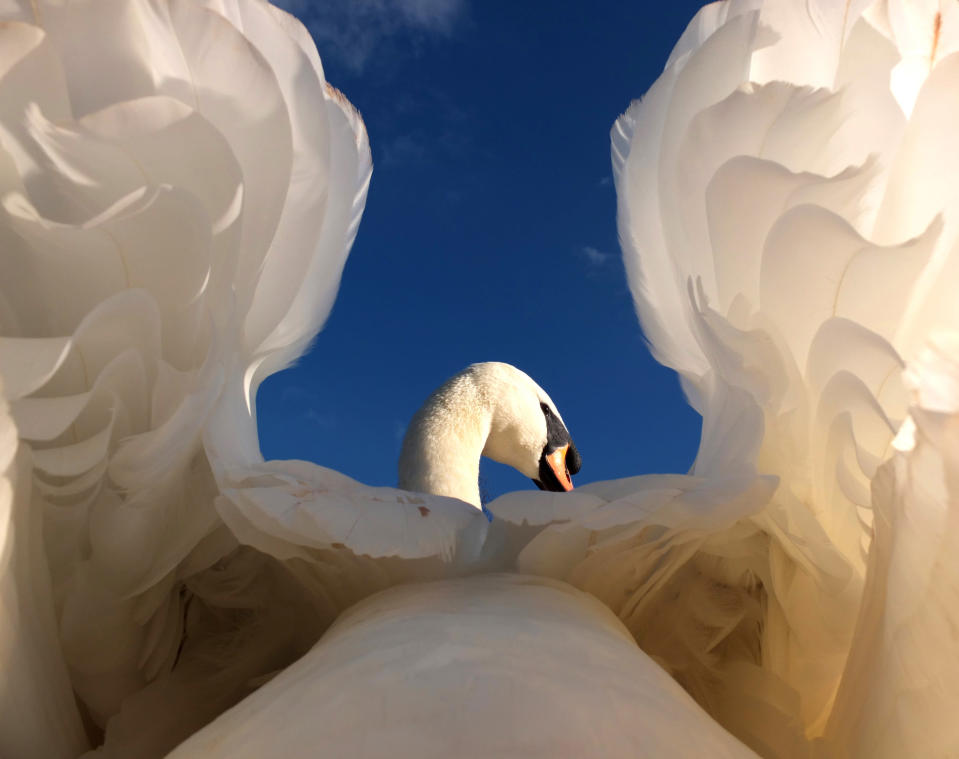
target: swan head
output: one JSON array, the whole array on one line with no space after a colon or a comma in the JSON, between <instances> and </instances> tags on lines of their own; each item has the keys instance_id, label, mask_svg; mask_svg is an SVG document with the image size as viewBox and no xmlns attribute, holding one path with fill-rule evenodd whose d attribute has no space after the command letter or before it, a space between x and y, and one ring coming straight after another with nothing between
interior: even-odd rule
<instances>
[{"instance_id":1,"label":"swan head","mask_svg":"<svg viewBox=\"0 0 959 759\"><path fill-rule=\"evenodd\" d=\"M507 363L487 362L473 365L448 380L431 395L413 418L405 436L399 464L400 488L456 497L480 506L478 482L480 454L512 467L531 479L542 490L565 491L573 489L571 475L580 471L581 458L555 405L542 388L523 372Z\"/></svg>"},{"instance_id":2,"label":"swan head","mask_svg":"<svg viewBox=\"0 0 959 759\"><path fill-rule=\"evenodd\" d=\"M553 401L527 374L508 364L493 362L472 365L463 374L470 376L490 395L490 428L482 454L494 460L511 466L530 478L541 490L566 491L573 489L571 474L577 473L581 466L580 456Z\"/></svg>"}]
</instances>

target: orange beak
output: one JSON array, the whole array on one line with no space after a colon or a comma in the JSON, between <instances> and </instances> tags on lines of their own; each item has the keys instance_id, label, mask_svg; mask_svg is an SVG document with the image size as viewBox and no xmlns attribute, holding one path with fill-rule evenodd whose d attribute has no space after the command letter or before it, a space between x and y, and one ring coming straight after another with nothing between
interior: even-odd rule
<instances>
[{"instance_id":1,"label":"orange beak","mask_svg":"<svg viewBox=\"0 0 959 759\"><path fill-rule=\"evenodd\" d=\"M545 457L550 468L565 491L570 491L574 488L566 463L566 457L570 444L566 444Z\"/></svg>"}]
</instances>

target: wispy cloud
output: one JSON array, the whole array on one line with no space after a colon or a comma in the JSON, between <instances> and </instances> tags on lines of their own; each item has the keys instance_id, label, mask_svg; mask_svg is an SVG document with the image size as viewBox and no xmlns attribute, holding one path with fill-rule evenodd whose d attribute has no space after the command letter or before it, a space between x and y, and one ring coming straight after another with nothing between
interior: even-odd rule
<instances>
[{"instance_id":1,"label":"wispy cloud","mask_svg":"<svg viewBox=\"0 0 959 759\"><path fill-rule=\"evenodd\" d=\"M374 157L380 160L386 166L454 160L459 159L470 149L472 141L470 135L459 127L459 122L463 119L459 115L434 108L428 109L424 107L424 112L429 112L435 115L435 122L429 125L429 130L416 127L407 132L388 137L373 147L379 151Z\"/></svg>"},{"instance_id":2,"label":"wispy cloud","mask_svg":"<svg viewBox=\"0 0 959 759\"><path fill-rule=\"evenodd\" d=\"M580 250L581 255L584 257L591 267L604 267L611 257L611 254L604 252L593 246L583 246Z\"/></svg>"},{"instance_id":3,"label":"wispy cloud","mask_svg":"<svg viewBox=\"0 0 959 759\"><path fill-rule=\"evenodd\" d=\"M423 135L415 134L401 134L381 146L382 161L386 164L401 164L414 162L419 163L425 159L428 153Z\"/></svg>"},{"instance_id":4,"label":"wispy cloud","mask_svg":"<svg viewBox=\"0 0 959 759\"><path fill-rule=\"evenodd\" d=\"M385 43L402 36L410 37L414 43L426 36L448 37L461 17L465 14L467 0L278 0L279 5L300 19L308 27L316 42L321 56L325 60L332 57L355 73L361 72L369 60Z\"/></svg>"},{"instance_id":5,"label":"wispy cloud","mask_svg":"<svg viewBox=\"0 0 959 759\"><path fill-rule=\"evenodd\" d=\"M305 387L297 385L292 385L284 388L281 392L279 398L285 412L291 415L301 418L311 425L323 428L332 428L336 426L335 412L331 413L323 408L323 400L319 393Z\"/></svg>"},{"instance_id":6,"label":"wispy cloud","mask_svg":"<svg viewBox=\"0 0 959 759\"><path fill-rule=\"evenodd\" d=\"M398 458L402 448L402 443L405 437L407 426L407 424L395 418L392 425L393 431L393 446L395 455Z\"/></svg>"},{"instance_id":7,"label":"wispy cloud","mask_svg":"<svg viewBox=\"0 0 959 759\"><path fill-rule=\"evenodd\" d=\"M441 30L448 33L456 17L462 10L463 0L395 0L391 3L387 0L365 0L380 5L393 5L404 17L425 28Z\"/></svg>"}]
</instances>

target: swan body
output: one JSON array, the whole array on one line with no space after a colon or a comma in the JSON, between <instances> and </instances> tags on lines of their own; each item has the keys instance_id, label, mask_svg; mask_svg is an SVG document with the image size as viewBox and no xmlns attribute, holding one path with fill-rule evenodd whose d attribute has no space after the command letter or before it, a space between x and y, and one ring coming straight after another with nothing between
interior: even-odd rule
<instances>
[{"instance_id":1,"label":"swan body","mask_svg":"<svg viewBox=\"0 0 959 759\"><path fill-rule=\"evenodd\" d=\"M177 748L169 759L254 759L268 755L308 758L319 755L366 757L401 756L433 758L592 756L617 757L750 757L755 755L711 720L662 668L641 652L620 621L592 597L556 580L512 573L487 575L401 586L373 596L346 611L315 648L235 708Z\"/></svg>"}]
</instances>

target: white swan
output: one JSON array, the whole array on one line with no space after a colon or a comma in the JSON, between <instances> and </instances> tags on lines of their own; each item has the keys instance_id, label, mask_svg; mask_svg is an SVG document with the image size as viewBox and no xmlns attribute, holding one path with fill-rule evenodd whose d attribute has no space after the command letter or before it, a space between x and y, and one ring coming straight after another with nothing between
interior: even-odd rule
<instances>
[{"instance_id":1,"label":"white swan","mask_svg":"<svg viewBox=\"0 0 959 759\"><path fill-rule=\"evenodd\" d=\"M691 474L638 477L555 493L511 493L488 505L493 521L462 499L364 485L306 462L263 462L257 449L253 399L258 382L299 354L327 315L364 202L371 164L362 121L325 80L313 45L295 20L257 0L36 1L4 4L0 41L0 373L9 414L0 413L0 503L3 519L0 648L6 681L0 692L0 754L72 758L102 741L102 756L159 756L236 704L191 740L236 739L240 714L271 747L305 736L318 688L393 650L423 663L417 692L443 694L439 715L456 713L458 688L427 678L444 670L430 611L449 610L456 638L487 646L498 630L515 636L517 644L494 649L511 669L457 713L469 742L519 752L550 735L507 715L498 687L529 665L530 683L564 698L563 678L615 683L614 698L589 703L594 721L562 724L561 739L586 746L601 724L611 752L635 750L636 726L649 725L650 753L684 755L700 736L729 752L746 752L724 729L764 756L911 756L956 754L957 653L957 366L955 281L959 281L954 86L959 74L955 5L734 0L705 7L684 32L658 82L613 127L613 152L624 259L641 320L657 358L676 369L705 426ZM429 703L399 704L391 697L388 712L325 712L348 729L343 746L363 735L415 740L385 730L406 716L429 719ZM585 670L560 635L551 640L549 672L523 630L546 640L560 625L591 641ZM404 629L423 637L423 649L382 633L390 602L402 606ZM502 623L462 624L473 599L464 589ZM284 736L263 709L292 702ZM518 710L534 716L533 693L515 682ZM416 582L374 598L330 628L345 609L380 590ZM651 663L655 660L716 722L712 721ZM515 572L485 580L467 577L492 568ZM521 472L544 453L538 437ZM327 629L330 637L288 670Z\"/></svg>"},{"instance_id":2,"label":"white swan","mask_svg":"<svg viewBox=\"0 0 959 759\"><path fill-rule=\"evenodd\" d=\"M601 603L561 581L511 572L406 584L382 592L344 612L313 649L223 716L179 746L169 757L312 757L318 748L332 756L378 757L388 755L428 757L543 756L754 756L719 726L658 665L640 651L627 630ZM400 461L400 484L459 498L479 507L478 472L480 452L519 468L546 489L560 491L572 489L566 459L573 473L579 469L578 455L553 401L526 374L504 363L472 365L436 390L410 422ZM489 539L476 566L512 567L508 543ZM421 505L421 519L429 519L430 509Z\"/></svg>"}]
</instances>

